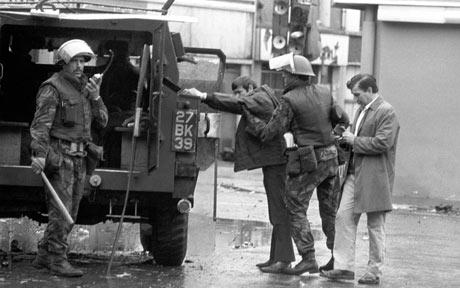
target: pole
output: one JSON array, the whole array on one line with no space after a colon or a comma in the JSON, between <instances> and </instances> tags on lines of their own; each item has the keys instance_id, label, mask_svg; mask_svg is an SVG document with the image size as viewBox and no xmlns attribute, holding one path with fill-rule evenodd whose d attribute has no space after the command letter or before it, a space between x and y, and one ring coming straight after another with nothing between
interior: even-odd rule
<instances>
[{"instance_id":1,"label":"pole","mask_svg":"<svg viewBox=\"0 0 460 288\"><path fill-rule=\"evenodd\" d=\"M58 207L58 208L68 223L72 225L74 224L74 222L67 209L61 200L53 187L49 181L47 177L43 171L42 170L41 175L41 176L43 180L48 188L50 192L49 194L50 194L56 203Z\"/></svg>"},{"instance_id":2,"label":"pole","mask_svg":"<svg viewBox=\"0 0 460 288\"><path fill-rule=\"evenodd\" d=\"M142 60L140 70L138 84L137 88L136 103L136 108L135 123L133 129L131 155L129 172L127 182L127 187L122 212L113 244L111 254L106 272L106 276L110 277L111 269L115 252L116 245L120 236L125 215L131 187L132 176L134 168L136 150L137 138L139 135L139 126L140 114L142 110L140 107L143 88L144 80L147 74L147 67L150 60L150 53L149 46L145 43L143 50Z\"/></svg>"},{"instance_id":3,"label":"pole","mask_svg":"<svg viewBox=\"0 0 460 288\"><path fill-rule=\"evenodd\" d=\"M218 166L217 157L218 159L218 154L219 142L218 138L215 138L214 141L215 146L214 159L214 187L213 206L213 221L215 222L217 219L217 180Z\"/></svg>"}]
</instances>

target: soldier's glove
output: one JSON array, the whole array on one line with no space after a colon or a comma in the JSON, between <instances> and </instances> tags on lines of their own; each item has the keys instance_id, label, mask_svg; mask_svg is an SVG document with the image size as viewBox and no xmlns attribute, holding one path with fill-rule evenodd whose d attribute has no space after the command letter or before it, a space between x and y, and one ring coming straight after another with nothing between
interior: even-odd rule
<instances>
[{"instance_id":1,"label":"soldier's glove","mask_svg":"<svg viewBox=\"0 0 460 288\"><path fill-rule=\"evenodd\" d=\"M180 96L197 99L204 100L207 98L207 94L206 92L202 92L195 88L191 88L187 89L184 89L178 92L179 97Z\"/></svg>"},{"instance_id":2,"label":"soldier's glove","mask_svg":"<svg viewBox=\"0 0 460 288\"><path fill-rule=\"evenodd\" d=\"M32 170L35 174L39 174L44 170L46 159L43 157L31 157L32 163L31 161L31 166Z\"/></svg>"}]
</instances>

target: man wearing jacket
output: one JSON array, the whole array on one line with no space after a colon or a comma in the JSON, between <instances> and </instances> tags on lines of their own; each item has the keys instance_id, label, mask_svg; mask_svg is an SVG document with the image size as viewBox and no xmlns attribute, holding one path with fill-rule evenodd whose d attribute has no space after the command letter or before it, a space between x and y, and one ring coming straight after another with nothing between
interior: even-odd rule
<instances>
[{"instance_id":1,"label":"man wearing jacket","mask_svg":"<svg viewBox=\"0 0 460 288\"><path fill-rule=\"evenodd\" d=\"M289 224L288 216L283 198L285 194L286 160L284 155L285 143L281 134L271 140L263 143L248 130L248 119L244 114L237 127L235 149L235 161L234 172L249 169L262 168L264 185L267 196L270 222L273 226L270 255L268 261L256 265L264 272L271 273L280 273L294 261L294 255ZM255 82L245 75L235 79L232 83L233 96L217 93L208 95L195 89L185 89L182 95L189 97L198 97L209 106L215 109L236 114L243 114L242 105L263 121L268 121L274 109L279 103L272 89L265 85L258 88Z\"/></svg>"},{"instance_id":2,"label":"man wearing jacket","mask_svg":"<svg viewBox=\"0 0 460 288\"><path fill-rule=\"evenodd\" d=\"M290 53L272 59L270 63L271 68L282 70L284 81L285 89L279 105L274 112L269 122L259 121L250 112L247 116L255 126L251 128L259 135L264 143L288 131L292 133L297 148L289 153L286 203L290 217L292 236L302 259L294 268L287 268L283 273L300 275L306 272L317 273L319 268L315 258L314 240L307 217L307 211L312 194L316 187L323 230L327 238L327 247L332 250L334 241L334 225L339 193L338 168L337 150L332 132L335 125L348 126L348 117L342 109L336 105L328 89L310 83L311 78L314 74L310 62L304 57ZM333 256L329 263L321 267L322 270L328 270L333 268Z\"/></svg>"},{"instance_id":3,"label":"man wearing jacket","mask_svg":"<svg viewBox=\"0 0 460 288\"><path fill-rule=\"evenodd\" d=\"M108 121L107 110L99 94L99 82L93 78L89 79L83 73L85 63L95 56L88 44L81 40L76 39L65 42L58 50L58 64L62 64L62 70L52 76L41 85L37 95L35 115L31 125L32 169L37 175L44 171L58 195L74 221L76 220L79 206L83 193L85 177L89 166L88 155L93 153L91 139L91 126L93 121L101 127L105 127ZM52 197L47 197L48 215L48 223L43 238L39 241L37 256L33 263L36 268L47 268L54 274L67 277L78 277L83 275L82 271L71 266L67 259L68 246L67 238L73 226L66 221Z\"/></svg>"},{"instance_id":4,"label":"man wearing jacket","mask_svg":"<svg viewBox=\"0 0 460 288\"><path fill-rule=\"evenodd\" d=\"M342 197L336 220L336 241L334 246L335 264L335 270L325 271L323 276L331 279L342 280L354 280L355 245L357 226L362 213L366 213L369 238L369 259L367 271L359 280L359 284L379 284L385 251L385 232L384 228L386 213L392 210L391 196L394 180L394 174L396 147L400 126L394 108L379 95L376 80L373 76L366 74L357 74L346 84L361 106L356 113L351 132L343 132L343 140L351 149L351 157Z\"/></svg>"}]
</instances>

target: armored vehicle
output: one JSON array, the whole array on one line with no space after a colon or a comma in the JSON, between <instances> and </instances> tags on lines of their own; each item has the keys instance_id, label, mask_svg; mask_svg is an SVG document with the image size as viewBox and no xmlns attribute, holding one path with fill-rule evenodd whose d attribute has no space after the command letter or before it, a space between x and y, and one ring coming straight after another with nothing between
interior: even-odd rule
<instances>
[{"instance_id":1,"label":"armored vehicle","mask_svg":"<svg viewBox=\"0 0 460 288\"><path fill-rule=\"evenodd\" d=\"M197 153L206 142L197 137L209 131L209 119L200 121L200 106L198 101L180 98L177 93L181 88L194 87L209 93L220 89L225 65L225 56L220 50L183 47L180 34L169 31L169 23L189 21L194 19L168 16L167 10L173 1L167 1L162 9L143 11L127 7L103 6L86 2L40 1L36 3L11 3L0 8L0 138L0 217L29 217L40 222L47 222L43 184L42 179L31 172L29 126L35 112L35 98L40 84L60 68L55 62L56 50L65 41L76 38L86 41L97 55L85 68L86 75L102 73L101 95L109 110L109 126L104 129L93 129L93 141L105 148L104 159L89 178L76 224L93 224L107 220L118 221L121 214L129 176L131 177L130 194L125 221L148 223L153 229L142 232L143 245L151 251L156 262L162 265L179 265L183 262L187 246L188 212L193 205L194 192L199 170ZM133 121L136 109L141 110L139 121Z\"/></svg>"}]
</instances>

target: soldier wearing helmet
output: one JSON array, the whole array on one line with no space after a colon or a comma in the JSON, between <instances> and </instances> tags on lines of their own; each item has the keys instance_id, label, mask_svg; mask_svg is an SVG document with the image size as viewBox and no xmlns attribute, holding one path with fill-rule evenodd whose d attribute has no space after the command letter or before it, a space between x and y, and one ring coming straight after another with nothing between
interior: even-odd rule
<instances>
[{"instance_id":1,"label":"soldier wearing helmet","mask_svg":"<svg viewBox=\"0 0 460 288\"><path fill-rule=\"evenodd\" d=\"M270 69L282 70L285 89L279 105L273 113L269 122L259 121L245 108L246 114L249 123L256 123L251 129L257 133L262 141L267 141L286 132L292 132L295 146L290 147L288 154L289 159L287 167L288 176L287 183L286 205L289 212L292 236L302 259L294 268L288 268L275 272L300 275L306 272L314 273L318 272L318 265L315 258L314 240L307 217L307 211L312 194L316 187L323 230L327 238L327 246L332 252L334 237L334 227L339 191L337 150L335 144L333 133L333 127L337 125L347 127L349 122L348 116L340 107L336 105L328 89L311 83L311 77L315 76L310 62L305 57L291 53L270 59ZM319 269L330 270L333 266L333 256L329 262Z\"/></svg>"},{"instance_id":2,"label":"soldier wearing helmet","mask_svg":"<svg viewBox=\"0 0 460 288\"><path fill-rule=\"evenodd\" d=\"M105 128L108 120L107 110L99 94L99 81L92 78L88 79L83 72L85 64L95 56L88 44L82 40L76 39L63 43L57 51L58 59L57 63L62 65L62 70L53 75L41 85L37 94L35 115L30 128L32 156L32 169L34 173L39 174L44 171L72 218L76 221L78 209L83 193L84 183L89 165L88 155L94 155L95 146L91 141L91 127L93 123ZM82 276L84 272L71 266L67 259L68 246L67 237L73 227L65 220L53 199L49 196L47 200L48 210L48 224L43 237L39 242L37 256L33 263L36 268L47 268L53 273L61 276L72 277Z\"/></svg>"}]
</instances>

